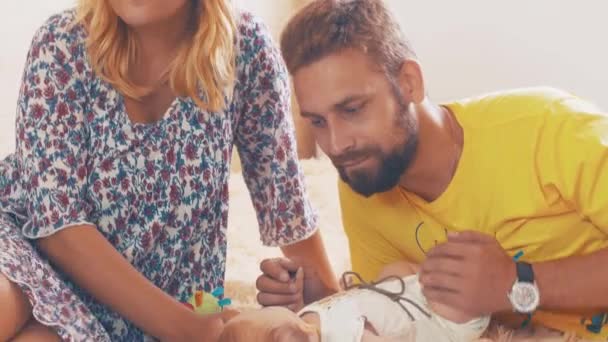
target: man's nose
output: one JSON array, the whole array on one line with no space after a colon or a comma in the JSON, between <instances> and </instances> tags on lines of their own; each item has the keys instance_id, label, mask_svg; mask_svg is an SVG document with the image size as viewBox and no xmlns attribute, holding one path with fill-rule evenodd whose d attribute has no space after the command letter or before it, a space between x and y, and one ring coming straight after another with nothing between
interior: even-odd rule
<instances>
[{"instance_id":1,"label":"man's nose","mask_svg":"<svg viewBox=\"0 0 608 342\"><path fill-rule=\"evenodd\" d=\"M354 145L354 139L344 129L336 128L330 128L329 149L328 154L331 156L338 156L342 155L352 149Z\"/></svg>"}]
</instances>

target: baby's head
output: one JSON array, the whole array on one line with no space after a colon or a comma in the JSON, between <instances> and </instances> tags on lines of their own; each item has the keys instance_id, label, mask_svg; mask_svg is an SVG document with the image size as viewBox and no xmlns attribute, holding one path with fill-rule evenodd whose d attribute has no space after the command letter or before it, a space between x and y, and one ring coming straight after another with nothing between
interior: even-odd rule
<instances>
[{"instance_id":1,"label":"baby's head","mask_svg":"<svg viewBox=\"0 0 608 342\"><path fill-rule=\"evenodd\" d=\"M280 307L269 307L259 310L255 310L244 312L227 322L219 339L220 342L247 342L251 341L270 342L320 342L318 330L315 326L307 323L295 314L287 309Z\"/></svg>"}]
</instances>

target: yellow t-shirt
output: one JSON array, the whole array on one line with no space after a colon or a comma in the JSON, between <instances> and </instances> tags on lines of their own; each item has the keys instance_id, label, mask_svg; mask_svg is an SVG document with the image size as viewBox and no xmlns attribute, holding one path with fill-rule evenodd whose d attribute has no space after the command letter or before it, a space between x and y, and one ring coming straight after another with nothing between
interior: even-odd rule
<instances>
[{"instance_id":1,"label":"yellow t-shirt","mask_svg":"<svg viewBox=\"0 0 608 342\"><path fill-rule=\"evenodd\" d=\"M592 105L572 95L551 88L533 88L497 93L446 104L454 113L464 132L464 147L454 178L441 196L430 203L399 187L384 193L365 198L355 193L343 182L338 183L344 227L349 240L353 269L368 280L374 279L384 265L403 259L421 263L427 250L445 240L448 231L477 230L494 235L510 256L523 250L522 261L537 262L590 253L608 247L608 116ZM579 336L607 339L608 327L604 327L599 333L592 333L588 327L592 317L599 318L598 312L584 314L539 312L533 315L533 322L564 331L576 332Z\"/></svg>"}]
</instances>

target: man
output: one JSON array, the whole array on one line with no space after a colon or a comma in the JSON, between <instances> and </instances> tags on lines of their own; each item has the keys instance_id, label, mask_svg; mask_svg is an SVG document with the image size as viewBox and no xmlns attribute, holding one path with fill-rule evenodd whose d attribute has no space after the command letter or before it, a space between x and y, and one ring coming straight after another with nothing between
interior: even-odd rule
<instances>
[{"instance_id":1,"label":"man","mask_svg":"<svg viewBox=\"0 0 608 342\"><path fill-rule=\"evenodd\" d=\"M302 116L310 120L316 141L338 169L341 179L339 190L344 226L348 237L353 269L368 280L375 278L382 266L401 259L421 264L420 278L426 298L469 312L472 316L516 312L505 316L519 324L529 321L559 330L576 332L580 336L607 339L608 328L602 327L608 303L608 116L587 102L561 91L546 88L524 89L494 93L440 105L432 103L427 96L423 74L415 54L381 0L328 1L320 0L308 4L290 21L282 36L282 51L293 80ZM261 304L284 305L294 304L286 283L277 280L282 271L278 261L266 261L258 284ZM306 276L304 291L318 283L313 275Z\"/></svg>"}]
</instances>

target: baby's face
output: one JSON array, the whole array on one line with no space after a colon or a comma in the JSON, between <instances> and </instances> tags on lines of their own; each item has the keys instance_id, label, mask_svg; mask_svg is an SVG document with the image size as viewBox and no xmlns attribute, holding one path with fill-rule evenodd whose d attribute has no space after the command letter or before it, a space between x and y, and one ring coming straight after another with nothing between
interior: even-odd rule
<instances>
[{"instance_id":1,"label":"baby's face","mask_svg":"<svg viewBox=\"0 0 608 342\"><path fill-rule=\"evenodd\" d=\"M255 310L243 312L228 322L225 327L219 341L224 342L259 341L278 342L319 342L319 338L315 328L305 322L293 312L283 307L268 307L260 310Z\"/></svg>"}]
</instances>

